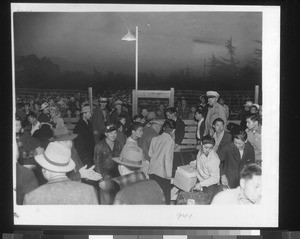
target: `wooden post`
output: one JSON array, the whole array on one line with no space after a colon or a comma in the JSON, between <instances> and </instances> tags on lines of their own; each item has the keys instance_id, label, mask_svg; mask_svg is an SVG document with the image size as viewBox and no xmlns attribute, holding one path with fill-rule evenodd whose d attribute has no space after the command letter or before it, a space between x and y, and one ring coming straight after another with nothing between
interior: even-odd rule
<instances>
[{"instance_id":1,"label":"wooden post","mask_svg":"<svg viewBox=\"0 0 300 239\"><path fill-rule=\"evenodd\" d=\"M88 90L88 94L89 104L91 108L91 112L93 112L93 100L92 91L92 87L89 87Z\"/></svg>"},{"instance_id":2,"label":"wooden post","mask_svg":"<svg viewBox=\"0 0 300 239\"><path fill-rule=\"evenodd\" d=\"M169 106L170 107L174 107L174 94L175 96L174 88L171 88L170 91Z\"/></svg>"},{"instance_id":3,"label":"wooden post","mask_svg":"<svg viewBox=\"0 0 300 239\"><path fill-rule=\"evenodd\" d=\"M136 90L132 90L132 117L136 115L137 113L138 106L138 102Z\"/></svg>"},{"instance_id":4,"label":"wooden post","mask_svg":"<svg viewBox=\"0 0 300 239\"><path fill-rule=\"evenodd\" d=\"M254 99L256 100L254 100L256 104L258 104L259 96L259 85L256 85L255 88L255 98Z\"/></svg>"}]
</instances>

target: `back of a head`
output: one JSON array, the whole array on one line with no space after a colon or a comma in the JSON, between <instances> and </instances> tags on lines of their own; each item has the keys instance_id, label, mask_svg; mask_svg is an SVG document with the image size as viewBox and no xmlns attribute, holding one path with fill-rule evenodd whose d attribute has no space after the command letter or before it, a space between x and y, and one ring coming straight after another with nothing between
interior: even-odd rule
<instances>
[{"instance_id":1,"label":"back of a head","mask_svg":"<svg viewBox=\"0 0 300 239\"><path fill-rule=\"evenodd\" d=\"M162 205L166 204L164 195L162 190L158 184L153 180L144 180L136 182L130 184L119 191L116 196L113 204L141 205Z\"/></svg>"},{"instance_id":2,"label":"back of a head","mask_svg":"<svg viewBox=\"0 0 300 239\"><path fill-rule=\"evenodd\" d=\"M243 179L247 180L248 179L252 179L253 176L261 176L262 174L262 170L260 166L256 164L247 164L249 165L245 165L242 170L240 174L240 178Z\"/></svg>"},{"instance_id":3,"label":"back of a head","mask_svg":"<svg viewBox=\"0 0 300 239\"><path fill-rule=\"evenodd\" d=\"M175 113L175 115L177 111L176 111L175 107L169 107L166 109L166 113L170 113L171 114Z\"/></svg>"},{"instance_id":4,"label":"back of a head","mask_svg":"<svg viewBox=\"0 0 300 239\"><path fill-rule=\"evenodd\" d=\"M169 133L175 129L176 129L176 123L175 121L170 119L166 119L163 125L163 127L162 127L164 132Z\"/></svg>"}]
</instances>

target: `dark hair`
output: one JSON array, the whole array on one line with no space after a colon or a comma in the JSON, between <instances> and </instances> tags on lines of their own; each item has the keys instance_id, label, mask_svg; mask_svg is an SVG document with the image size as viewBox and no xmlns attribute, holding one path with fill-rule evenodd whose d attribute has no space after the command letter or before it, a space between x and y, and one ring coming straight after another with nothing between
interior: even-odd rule
<instances>
[{"instance_id":1,"label":"dark hair","mask_svg":"<svg viewBox=\"0 0 300 239\"><path fill-rule=\"evenodd\" d=\"M215 139L209 135L205 135L202 139L201 141L202 145L209 144L215 145Z\"/></svg>"},{"instance_id":2,"label":"dark hair","mask_svg":"<svg viewBox=\"0 0 300 239\"><path fill-rule=\"evenodd\" d=\"M20 117L17 115L15 115L15 121L20 121L21 122L22 121Z\"/></svg>"},{"instance_id":3,"label":"dark hair","mask_svg":"<svg viewBox=\"0 0 300 239\"><path fill-rule=\"evenodd\" d=\"M207 100L207 96L206 95L202 95L199 97L201 101L202 98L204 98L206 102Z\"/></svg>"},{"instance_id":4,"label":"dark hair","mask_svg":"<svg viewBox=\"0 0 300 239\"><path fill-rule=\"evenodd\" d=\"M123 118L127 119L125 118L127 117L123 114L121 114L118 116L119 120L119 121Z\"/></svg>"},{"instance_id":5,"label":"dark hair","mask_svg":"<svg viewBox=\"0 0 300 239\"><path fill-rule=\"evenodd\" d=\"M175 121L170 119L166 119L164 123L162 128L164 132L169 132L173 130L174 129L176 129L176 123Z\"/></svg>"},{"instance_id":6,"label":"dark hair","mask_svg":"<svg viewBox=\"0 0 300 239\"><path fill-rule=\"evenodd\" d=\"M133 122L130 126L127 132L127 134L129 137L132 133L132 131L136 131L138 128L143 127L142 123L140 122Z\"/></svg>"},{"instance_id":7,"label":"dark hair","mask_svg":"<svg viewBox=\"0 0 300 239\"><path fill-rule=\"evenodd\" d=\"M248 164L244 166L240 173L240 178L247 179L252 179L253 176L261 176L262 174L262 170L260 166L256 164Z\"/></svg>"},{"instance_id":8,"label":"dark hair","mask_svg":"<svg viewBox=\"0 0 300 239\"><path fill-rule=\"evenodd\" d=\"M119 120L116 125L117 130L118 129L122 126L124 127L124 126Z\"/></svg>"},{"instance_id":9,"label":"dark hair","mask_svg":"<svg viewBox=\"0 0 300 239\"><path fill-rule=\"evenodd\" d=\"M251 104L250 109L253 107L257 108L255 109L258 110L259 110L257 106L256 105L252 105Z\"/></svg>"},{"instance_id":10,"label":"dark hair","mask_svg":"<svg viewBox=\"0 0 300 239\"><path fill-rule=\"evenodd\" d=\"M166 109L166 113L168 113L168 112L172 114L173 113L175 113L176 115L177 112L175 108L173 107L169 107Z\"/></svg>"},{"instance_id":11,"label":"dark hair","mask_svg":"<svg viewBox=\"0 0 300 239\"><path fill-rule=\"evenodd\" d=\"M204 114L203 110L198 108L199 109L196 109L195 113L202 114L200 115L204 116Z\"/></svg>"},{"instance_id":12,"label":"dark hair","mask_svg":"<svg viewBox=\"0 0 300 239\"><path fill-rule=\"evenodd\" d=\"M233 133L233 139L236 139L234 138L242 140L244 143L247 139L247 133L243 130L238 130L238 131Z\"/></svg>"},{"instance_id":13,"label":"dark hair","mask_svg":"<svg viewBox=\"0 0 300 239\"><path fill-rule=\"evenodd\" d=\"M218 122L222 122L224 126L224 124L225 124L223 119L219 118L217 118L213 121L212 125L214 125Z\"/></svg>"},{"instance_id":14,"label":"dark hair","mask_svg":"<svg viewBox=\"0 0 300 239\"><path fill-rule=\"evenodd\" d=\"M260 118L259 114L249 114L251 115L247 115L246 118L247 119L249 119L254 122L257 121L260 123Z\"/></svg>"},{"instance_id":15,"label":"dark hair","mask_svg":"<svg viewBox=\"0 0 300 239\"><path fill-rule=\"evenodd\" d=\"M20 109L24 107L26 105L24 103L20 102L18 103L17 104L17 109Z\"/></svg>"},{"instance_id":16,"label":"dark hair","mask_svg":"<svg viewBox=\"0 0 300 239\"><path fill-rule=\"evenodd\" d=\"M142 115L138 114L139 115L135 115L133 118L133 122L137 122L138 119L143 119L144 117Z\"/></svg>"}]
</instances>

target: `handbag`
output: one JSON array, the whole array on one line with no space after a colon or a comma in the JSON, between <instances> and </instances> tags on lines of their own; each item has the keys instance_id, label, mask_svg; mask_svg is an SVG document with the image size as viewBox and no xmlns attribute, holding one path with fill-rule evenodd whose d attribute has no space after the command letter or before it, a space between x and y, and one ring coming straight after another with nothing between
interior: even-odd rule
<instances>
[{"instance_id":1,"label":"handbag","mask_svg":"<svg viewBox=\"0 0 300 239\"><path fill-rule=\"evenodd\" d=\"M188 192L180 191L177 198L177 205L187 205L191 204L200 205L210 205L213 198L216 194L224 190L228 189L228 186L215 184L208 187L204 187L202 191L192 191Z\"/></svg>"}]
</instances>

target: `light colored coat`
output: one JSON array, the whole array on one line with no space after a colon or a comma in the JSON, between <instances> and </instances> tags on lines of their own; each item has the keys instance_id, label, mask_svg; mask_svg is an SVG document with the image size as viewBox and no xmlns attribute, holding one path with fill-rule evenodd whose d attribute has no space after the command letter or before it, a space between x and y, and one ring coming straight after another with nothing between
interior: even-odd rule
<instances>
[{"instance_id":1,"label":"light colored coat","mask_svg":"<svg viewBox=\"0 0 300 239\"><path fill-rule=\"evenodd\" d=\"M213 121L218 118L221 118L224 122L224 126L228 125L227 124L227 121L226 110L222 105L217 102L212 106L214 107L210 108L209 107L207 114L205 122L205 130L204 135L210 134L211 136L214 132L212 126Z\"/></svg>"},{"instance_id":2,"label":"light colored coat","mask_svg":"<svg viewBox=\"0 0 300 239\"><path fill-rule=\"evenodd\" d=\"M26 205L84 205L88 204L95 205L99 204L95 189L89 185L74 181L70 181L67 177L61 177L54 180L48 182L48 183L41 186L27 194L25 196L23 204Z\"/></svg>"},{"instance_id":3,"label":"light colored coat","mask_svg":"<svg viewBox=\"0 0 300 239\"><path fill-rule=\"evenodd\" d=\"M171 178L172 174L173 159L174 155L174 153L173 155L175 143L174 141L170 135L166 133L164 133L159 136L152 138L149 149L150 162L148 174L155 174L163 178Z\"/></svg>"},{"instance_id":4,"label":"light colored coat","mask_svg":"<svg viewBox=\"0 0 300 239\"><path fill-rule=\"evenodd\" d=\"M205 154L201 154L201 150L199 150L196 161L197 163L197 177L200 182L201 186L203 186L207 187L218 183L220 179L220 170L219 166L220 164L220 160L216 152L213 150L206 156Z\"/></svg>"}]
</instances>

